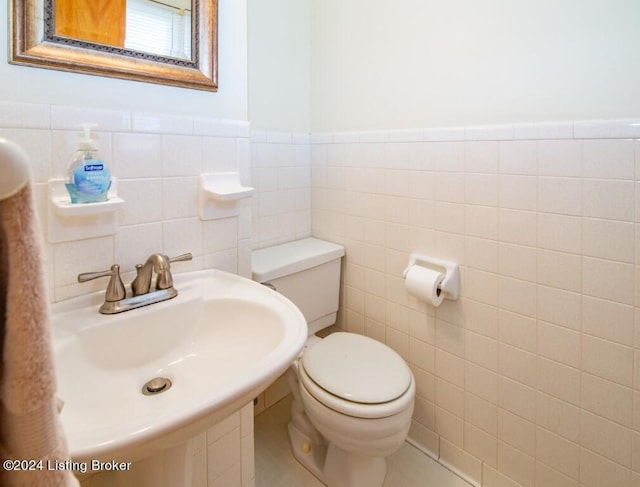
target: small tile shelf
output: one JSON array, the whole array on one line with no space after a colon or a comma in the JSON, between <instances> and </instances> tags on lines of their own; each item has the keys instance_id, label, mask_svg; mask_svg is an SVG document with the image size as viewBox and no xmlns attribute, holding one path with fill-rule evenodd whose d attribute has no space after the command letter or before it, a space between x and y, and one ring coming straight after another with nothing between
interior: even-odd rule
<instances>
[{"instance_id":1,"label":"small tile shelf","mask_svg":"<svg viewBox=\"0 0 640 487\"><path fill-rule=\"evenodd\" d=\"M118 211L124 208L125 201L117 195L117 178L113 178L106 202L72 204L63 179L51 179L48 183L48 200L47 204L48 212L48 240L53 243L85 239L116 234L118 219Z\"/></svg>"},{"instance_id":2,"label":"small tile shelf","mask_svg":"<svg viewBox=\"0 0 640 487\"><path fill-rule=\"evenodd\" d=\"M242 186L240 179L240 174L236 172L221 172L219 173L200 174L199 204L199 215L202 220L209 220L229 217L238 215L240 206L239 202L244 199L250 197L255 191L254 187Z\"/></svg>"}]
</instances>

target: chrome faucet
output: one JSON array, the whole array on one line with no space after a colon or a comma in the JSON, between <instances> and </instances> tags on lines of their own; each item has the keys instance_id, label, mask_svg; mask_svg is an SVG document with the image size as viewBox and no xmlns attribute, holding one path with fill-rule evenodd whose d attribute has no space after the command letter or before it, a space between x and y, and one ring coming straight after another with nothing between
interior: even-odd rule
<instances>
[{"instance_id":1,"label":"chrome faucet","mask_svg":"<svg viewBox=\"0 0 640 487\"><path fill-rule=\"evenodd\" d=\"M120 268L117 264L112 266L109 271L83 273L78 275L78 282L84 282L101 277L110 277L105 296L105 301L98 311L103 314L115 314L162 301L175 297L178 293L174 287L170 266L172 262L191 260L193 255L189 253L172 258L160 253L150 255L144 265L140 264L135 266L137 274L131 285L132 295L127 299L126 294L126 289L120 277ZM151 284L153 272L157 275L155 290L151 290Z\"/></svg>"}]
</instances>

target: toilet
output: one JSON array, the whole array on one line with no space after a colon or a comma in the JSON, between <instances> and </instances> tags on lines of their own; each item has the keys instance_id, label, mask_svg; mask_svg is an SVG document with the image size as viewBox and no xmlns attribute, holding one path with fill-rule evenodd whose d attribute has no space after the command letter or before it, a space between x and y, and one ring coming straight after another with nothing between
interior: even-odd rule
<instances>
[{"instance_id":1,"label":"toilet","mask_svg":"<svg viewBox=\"0 0 640 487\"><path fill-rule=\"evenodd\" d=\"M386 476L386 458L401 447L409 431L414 404L415 382L408 365L397 353L383 343L355 333L335 332L322 339L315 334L335 323L339 302L341 258L344 254L343 246L313 238L309 238L254 251L252 255L253 279L274 289L290 299L303 313L308 325L308 339L302 352L285 374L292 393L291 420L287 428L294 457L328 487L381 487Z\"/></svg>"}]
</instances>

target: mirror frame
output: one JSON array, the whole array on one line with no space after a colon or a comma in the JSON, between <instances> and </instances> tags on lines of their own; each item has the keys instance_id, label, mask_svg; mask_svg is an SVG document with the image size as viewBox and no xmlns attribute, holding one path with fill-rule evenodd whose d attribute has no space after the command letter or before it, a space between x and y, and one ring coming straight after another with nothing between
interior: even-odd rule
<instances>
[{"instance_id":1,"label":"mirror frame","mask_svg":"<svg viewBox=\"0 0 640 487\"><path fill-rule=\"evenodd\" d=\"M116 48L100 50L93 48L91 44L83 41L61 42L46 39L45 0L11 0L10 21L10 63L14 64L60 70L102 76L210 91L218 91L217 68L217 0L193 0L196 20L193 50L194 60L180 60L176 63L163 61L161 57L152 55L129 56L124 50Z\"/></svg>"}]
</instances>

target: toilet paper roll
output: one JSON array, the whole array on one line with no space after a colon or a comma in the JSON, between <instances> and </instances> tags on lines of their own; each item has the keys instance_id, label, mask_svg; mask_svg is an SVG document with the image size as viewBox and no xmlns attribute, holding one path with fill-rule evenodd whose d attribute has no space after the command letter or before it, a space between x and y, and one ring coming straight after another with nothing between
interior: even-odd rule
<instances>
[{"instance_id":1,"label":"toilet paper roll","mask_svg":"<svg viewBox=\"0 0 640 487\"><path fill-rule=\"evenodd\" d=\"M418 265L411 266L406 274L405 285L410 294L435 306L439 306L444 299L444 292L439 288L445 276L444 274Z\"/></svg>"}]
</instances>

